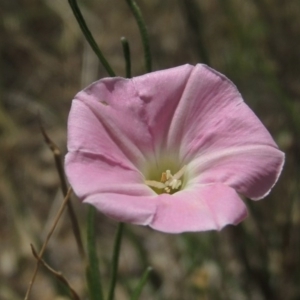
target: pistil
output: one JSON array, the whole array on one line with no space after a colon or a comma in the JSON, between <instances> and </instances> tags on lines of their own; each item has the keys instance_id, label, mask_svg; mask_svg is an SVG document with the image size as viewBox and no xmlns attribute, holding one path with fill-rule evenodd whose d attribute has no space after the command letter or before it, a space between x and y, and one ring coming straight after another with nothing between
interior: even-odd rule
<instances>
[{"instance_id":1,"label":"pistil","mask_svg":"<svg viewBox=\"0 0 300 300\"><path fill-rule=\"evenodd\" d=\"M183 166L178 172L173 175L172 175L170 170L167 170L161 174L161 179L160 181L148 180L145 181L145 184L151 187L159 189L163 189L165 193L171 193L172 190L177 190L182 184L182 180L179 179L183 176L187 166Z\"/></svg>"}]
</instances>

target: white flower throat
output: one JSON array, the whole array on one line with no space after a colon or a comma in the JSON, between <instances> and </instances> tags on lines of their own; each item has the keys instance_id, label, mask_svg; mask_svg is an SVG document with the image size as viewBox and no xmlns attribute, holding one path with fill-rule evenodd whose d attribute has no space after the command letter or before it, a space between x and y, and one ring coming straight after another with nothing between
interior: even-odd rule
<instances>
[{"instance_id":1,"label":"white flower throat","mask_svg":"<svg viewBox=\"0 0 300 300\"><path fill-rule=\"evenodd\" d=\"M178 172L173 175L172 175L170 170L166 170L166 171L162 173L160 181L148 180L145 181L145 184L151 187L159 189L163 189L165 193L169 193L173 190L177 190L182 184L182 180L179 179L183 176L187 166L183 166Z\"/></svg>"}]
</instances>

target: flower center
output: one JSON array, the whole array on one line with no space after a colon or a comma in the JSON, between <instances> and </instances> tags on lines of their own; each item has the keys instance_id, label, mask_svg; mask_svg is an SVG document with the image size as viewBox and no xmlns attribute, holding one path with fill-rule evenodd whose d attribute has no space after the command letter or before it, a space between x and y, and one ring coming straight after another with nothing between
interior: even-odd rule
<instances>
[{"instance_id":1,"label":"flower center","mask_svg":"<svg viewBox=\"0 0 300 300\"><path fill-rule=\"evenodd\" d=\"M170 170L166 170L165 172L162 172L160 181L150 180L145 180L145 184L153 188L161 190L166 193L170 193L174 190L178 190L179 188L182 184L182 180L179 179L183 176L187 166L183 166L178 172L173 175L172 175Z\"/></svg>"}]
</instances>

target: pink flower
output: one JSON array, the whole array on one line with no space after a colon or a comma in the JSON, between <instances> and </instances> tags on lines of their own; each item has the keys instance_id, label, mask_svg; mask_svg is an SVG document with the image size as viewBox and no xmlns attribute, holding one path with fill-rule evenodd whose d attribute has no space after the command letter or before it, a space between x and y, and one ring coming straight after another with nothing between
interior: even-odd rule
<instances>
[{"instance_id":1,"label":"pink flower","mask_svg":"<svg viewBox=\"0 0 300 300\"><path fill-rule=\"evenodd\" d=\"M187 65L148 74L131 79L117 78L107 78L97 81L76 95L73 101L68 123L68 152L65 163L68 178L75 192L83 202L91 204L104 214L118 221L149 226L157 230L172 233L178 233L186 231L200 231L223 228L226 224L237 224L247 216L247 209L238 194L257 200L266 196L277 180L284 162L284 154L280 151L268 132L259 120L244 102L236 87L223 75L204 65Z\"/></svg>"}]
</instances>

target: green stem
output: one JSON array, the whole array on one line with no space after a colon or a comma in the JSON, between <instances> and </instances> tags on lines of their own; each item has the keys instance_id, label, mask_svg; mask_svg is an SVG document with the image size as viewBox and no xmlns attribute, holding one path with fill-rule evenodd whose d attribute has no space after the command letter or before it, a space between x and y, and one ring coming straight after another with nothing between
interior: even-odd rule
<instances>
[{"instance_id":1,"label":"green stem","mask_svg":"<svg viewBox=\"0 0 300 300\"><path fill-rule=\"evenodd\" d=\"M99 268L99 264L96 249L95 223L96 210L94 207L90 206L88 209L88 213L87 236L87 242L88 258L88 262L86 270L86 274L89 292L91 300L102 300L104 299L103 295L101 282Z\"/></svg>"},{"instance_id":2,"label":"green stem","mask_svg":"<svg viewBox=\"0 0 300 300\"><path fill-rule=\"evenodd\" d=\"M88 27L87 26L76 0L68 0L74 15L86 39L99 59L103 66L106 70L109 75L109 76L114 77L116 76L114 72L105 58L97 44L94 39Z\"/></svg>"},{"instance_id":3,"label":"green stem","mask_svg":"<svg viewBox=\"0 0 300 300\"><path fill-rule=\"evenodd\" d=\"M144 49L144 51L145 67L147 72L151 72L152 70L152 60L150 50L149 39L147 29L140 10L138 6L135 1L131 0L126 0L126 1L130 8L136 20L141 36Z\"/></svg>"},{"instance_id":4,"label":"green stem","mask_svg":"<svg viewBox=\"0 0 300 300\"><path fill-rule=\"evenodd\" d=\"M138 254L138 257L141 265L145 266L149 266L149 261L148 254L146 250L142 244L139 237L129 228L131 227L127 227L126 230L126 236L132 244L134 248L135 247ZM152 271L149 278L149 282L154 290L159 289L162 283L162 280L159 274L154 271Z\"/></svg>"},{"instance_id":5,"label":"green stem","mask_svg":"<svg viewBox=\"0 0 300 300\"><path fill-rule=\"evenodd\" d=\"M205 47L204 36L204 25L203 14L200 5L201 4L197 2L199 1L191 0L179 0L179 1L183 8L185 15L186 21L189 26L191 32L194 36L194 41L196 49L198 50L199 56L203 63L210 65L210 61L209 52L207 48Z\"/></svg>"},{"instance_id":6,"label":"green stem","mask_svg":"<svg viewBox=\"0 0 300 300\"><path fill-rule=\"evenodd\" d=\"M130 47L128 41L125 37L122 37L121 40L125 62L126 78L131 78L131 62Z\"/></svg>"},{"instance_id":7,"label":"green stem","mask_svg":"<svg viewBox=\"0 0 300 300\"><path fill-rule=\"evenodd\" d=\"M145 285L149 277L151 270L152 272L152 267L148 267L145 271L136 288L134 292L132 298L131 296L131 300L138 300L143 288Z\"/></svg>"},{"instance_id":8,"label":"green stem","mask_svg":"<svg viewBox=\"0 0 300 300\"><path fill-rule=\"evenodd\" d=\"M114 298L115 284L116 286L117 276L118 266L120 253L121 243L124 225L123 223L119 223L115 239L114 247L113 251L112 264L112 273L110 287L108 298L108 300L113 300Z\"/></svg>"}]
</instances>

